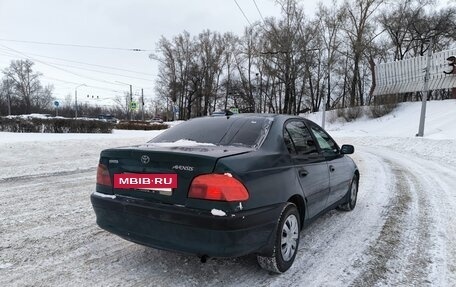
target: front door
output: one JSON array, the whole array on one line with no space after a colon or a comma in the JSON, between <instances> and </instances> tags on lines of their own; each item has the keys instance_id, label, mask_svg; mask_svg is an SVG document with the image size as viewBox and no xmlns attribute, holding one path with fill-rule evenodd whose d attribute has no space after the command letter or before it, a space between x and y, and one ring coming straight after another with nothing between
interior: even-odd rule
<instances>
[{"instance_id":1,"label":"front door","mask_svg":"<svg viewBox=\"0 0 456 287\"><path fill-rule=\"evenodd\" d=\"M309 219L321 212L325 208L329 192L329 174L328 167L326 163L324 155L317 150L317 147L308 129L302 120L291 120L286 122L284 130L284 137L287 148L290 153L297 177L300 183L304 195L307 201L307 211Z\"/></svg>"}]
</instances>

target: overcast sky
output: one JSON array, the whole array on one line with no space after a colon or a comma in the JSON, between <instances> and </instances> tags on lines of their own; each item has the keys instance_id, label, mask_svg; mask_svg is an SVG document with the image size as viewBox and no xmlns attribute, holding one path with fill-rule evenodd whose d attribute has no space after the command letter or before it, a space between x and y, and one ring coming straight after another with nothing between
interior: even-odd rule
<instances>
[{"instance_id":1,"label":"overcast sky","mask_svg":"<svg viewBox=\"0 0 456 287\"><path fill-rule=\"evenodd\" d=\"M244 27L248 24L234 0L104 0L0 0L0 69L7 67L12 59L28 58L36 62L35 69L43 74L42 83L53 83L56 98L63 99L69 94L74 95L75 88L82 83L93 87L78 87L78 98L94 104L108 104L113 97L122 94L129 89L128 85L117 83L117 81L133 85L133 92L139 95L140 89L144 87L145 99L151 99L154 95L153 87L157 70L157 63L147 57L150 52L140 52L106 49L96 49L17 42L10 40L96 46L118 48L154 50L158 40L162 35L171 38L187 29L193 36L206 29L222 32L232 32L238 35L242 35ZM262 20L253 0L236 0L250 22ZM280 16L280 9L275 5L273 0L255 0L263 17ZM319 1L315 0L301 1L305 5L306 13L309 17L313 16ZM59 60L58 58L68 60L117 68L117 70ZM99 100L87 99L87 94L99 96ZM322 0L331 4L332 0ZM102 73L88 70L100 70ZM138 73L133 73L123 70L130 70Z\"/></svg>"},{"instance_id":2,"label":"overcast sky","mask_svg":"<svg viewBox=\"0 0 456 287\"><path fill-rule=\"evenodd\" d=\"M135 48L149 50L155 50L158 39L162 36L170 38L187 29L193 36L206 29L222 32L231 32L241 35L247 22L234 0L123 0L119 1L69 0L0 0L0 69L7 67L12 59L29 58L35 62L35 70L43 73L42 82L54 84L54 95L61 100L68 94L74 95L75 89L80 83L104 89L82 86L78 88L78 99L95 104L108 104L115 95L120 95L129 89L128 85L116 83L118 81L128 84L132 84L134 93L139 95L140 89L144 88L145 98L150 100L154 95L153 87L157 70L157 63L147 57L150 52L138 52L118 50L84 48L17 42L11 40L96 46L115 48ZM261 19L253 0L236 0L251 23ZM280 15L280 10L272 0L255 0L263 17ZM305 1L306 10L308 15L314 14L318 1ZM60 60L57 58L139 72L134 73ZM99 100L87 99L87 95L99 96ZM88 70L99 70L107 73L100 73Z\"/></svg>"}]
</instances>

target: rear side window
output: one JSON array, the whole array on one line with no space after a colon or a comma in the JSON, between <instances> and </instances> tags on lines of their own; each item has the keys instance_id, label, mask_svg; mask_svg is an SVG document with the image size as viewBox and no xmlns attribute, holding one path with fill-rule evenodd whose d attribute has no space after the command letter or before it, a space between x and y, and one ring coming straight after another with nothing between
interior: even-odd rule
<instances>
[{"instance_id":1,"label":"rear side window","mask_svg":"<svg viewBox=\"0 0 456 287\"><path fill-rule=\"evenodd\" d=\"M164 142L175 142L181 140L188 140L200 143L208 143L217 145L230 146L228 145L238 146L257 147L262 143L268 132L272 122L272 118L260 117L234 117L212 117L196 118L178 125L164 132L150 141L151 143Z\"/></svg>"},{"instance_id":2,"label":"rear side window","mask_svg":"<svg viewBox=\"0 0 456 287\"><path fill-rule=\"evenodd\" d=\"M295 152L302 155L305 155L313 153L317 153L317 149L315 144L309 131L305 125L302 121L291 121L286 124L284 132L284 139L288 149L291 153ZM291 142L288 141L291 140Z\"/></svg>"}]
</instances>

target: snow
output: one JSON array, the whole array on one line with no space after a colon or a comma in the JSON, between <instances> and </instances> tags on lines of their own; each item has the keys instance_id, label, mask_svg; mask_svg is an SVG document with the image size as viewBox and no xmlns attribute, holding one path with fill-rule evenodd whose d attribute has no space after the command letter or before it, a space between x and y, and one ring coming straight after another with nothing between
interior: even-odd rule
<instances>
[{"instance_id":1,"label":"snow","mask_svg":"<svg viewBox=\"0 0 456 287\"><path fill-rule=\"evenodd\" d=\"M118 130L114 129L111 134L105 133L95 134L97 133L22 133L4 132L0 132L0 143L34 142L54 142L72 140L98 140L121 139L125 139L139 137L147 137L149 140L163 132L163 130L142 131L134 130Z\"/></svg>"},{"instance_id":2,"label":"snow","mask_svg":"<svg viewBox=\"0 0 456 287\"><path fill-rule=\"evenodd\" d=\"M387 147L394 150L411 154L423 158L440 161L452 165L456 165L456 100L445 100L443 101L431 101L427 102L427 110L424 133L424 137L415 137L418 131L421 106L421 102L405 103L400 104L392 113L377 119L370 119L366 117L350 122L346 122L339 120L333 123L327 122L325 128L335 139L345 140L347 143L351 141L356 143L361 146L378 146ZM316 113L305 116L321 125L321 113ZM329 112L326 118L331 118L333 112ZM338 143L345 143L339 140Z\"/></svg>"},{"instance_id":3,"label":"snow","mask_svg":"<svg viewBox=\"0 0 456 287\"><path fill-rule=\"evenodd\" d=\"M414 138L418 131L422 102L414 102L412 103L400 103L396 109L391 114L375 119L370 119L365 116L362 118L348 123L341 120L331 123L327 121L325 128L330 134L337 137L365 137L367 136L386 137ZM456 139L456 100L445 100L443 101L431 101L427 102L427 110L424 134L424 138L429 139ZM321 125L321 112L308 115L307 118ZM327 119L334 118L334 111L330 111L326 116Z\"/></svg>"},{"instance_id":4,"label":"snow","mask_svg":"<svg viewBox=\"0 0 456 287\"><path fill-rule=\"evenodd\" d=\"M182 147L201 146L215 146L214 144L210 143L200 143L195 141L180 139L182 140L180 140L173 142L158 142L150 143L148 144L152 146L167 147Z\"/></svg>"},{"instance_id":5,"label":"snow","mask_svg":"<svg viewBox=\"0 0 456 287\"><path fill-rule=\"evenodd\" d=\"M33 113L31 114L15 115L6 116L6 117L11 119L14 118L31 119L29 118L39 118L43 119L51 117L51 115L47 114L41 114Z\"/></svg>"},{"instance_id":6,"label":"snow","mask_svg":"<svg viewBox=\"0 0 456 287\"><path fill-rule=\"evenodd\" d=\"M326 128L339 144L347 143L355 146L353 157L361 172L358 204L352 212L332 211L322 216L301 232L299 249L294 265L285 273L279 276L271 275L257 267L254 255L231 259L211 259L203 265L196 256L158 250L131 243L98 228L90 201L90 195L94 189L99 152L105 148L145 143L162 131L115 131L111 134L26 134L0 133L0 286L121 286L329 286L456 286L456 169L456 100L428 102L424 138L416 137L421 103L401 104L392 114L376 119L363 118L349 123L339 121L327 122ZM222 210L212 209L213 216L227 216ZM321 124L318 113L308 116Z\"/></svg>"},{"instance_id":7,"label":"snow","mask_svg":"<svg viewBox=\"0 0 456 287\"><path fill-rule=\"evenodd\" d=\"M212 209L211 212L212 215L217 216L226 216L226 213L224 211L216 209Z\"/></svg>"},{"instance_id":8,"label":"snow","mask_svg":"<svg viewBox=\"0 0 456 287\"><path fill-rule=\"evenodd\" d=\"M99 197L106 198L115 199L116 197L116 195L109 195L97 192L94 192L93 195L95 195Z\"/></svg>"}]
</instances>

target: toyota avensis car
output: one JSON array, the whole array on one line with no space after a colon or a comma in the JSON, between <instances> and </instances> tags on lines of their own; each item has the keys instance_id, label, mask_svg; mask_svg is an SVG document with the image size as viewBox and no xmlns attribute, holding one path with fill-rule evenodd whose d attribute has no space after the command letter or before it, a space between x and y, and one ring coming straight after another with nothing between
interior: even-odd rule
<instances>
[{"instance_id":1,"label":"toyota avensis car","mask_svg":"<svg viewBox=\"0 0 456 287\"><path fill-rule=\"evenodd\" d=\"M356 204L359 176L357 167L351 158L345 155L354 153L354 147L350 145L339 147L327 132L311 121L296 116L276 115L242 114L232 116L195 118L169 129L147 143L141 145L108 149L101 152L97 175L96 191L91 195L91 201L100 227L127 240L155 248L199 255L203 263L207 257L234 257L256 253L260 267L280 274L290 268L297 254L300 230L318 216L331 209L352 210Z\"/></svg>"}]
</instances>

